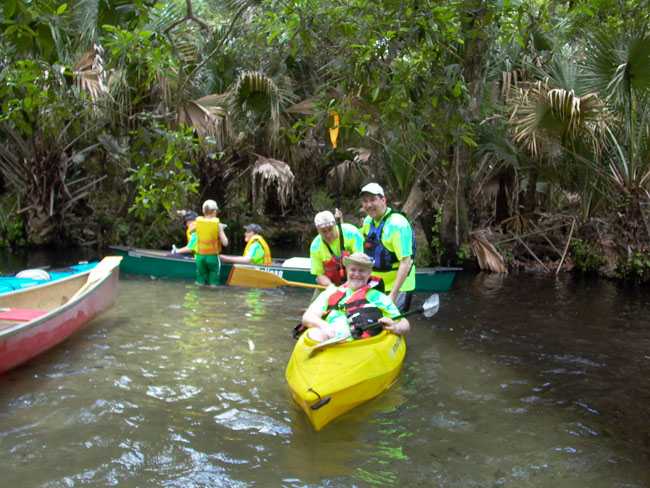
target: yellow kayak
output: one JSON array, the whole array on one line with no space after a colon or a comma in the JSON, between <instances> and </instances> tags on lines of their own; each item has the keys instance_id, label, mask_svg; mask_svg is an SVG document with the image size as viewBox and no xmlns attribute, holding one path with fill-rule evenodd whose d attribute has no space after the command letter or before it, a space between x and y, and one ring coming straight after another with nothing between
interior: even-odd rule
<instances>
[{"instance_id":1,"label":"yellow kayak","mask_svg":"<svg viewBox=\"0 0 650 488\"><path fill-rule=\"evenodd\" d=\"M335 344L312 350L303 350L319 344L308 338L306 333L302 334L293 351L286 370L286 376L293 398L306 413L314 429L318 431L335 418L357 406L373 398L392 385L400 370L406 351L405 338L383 330L381 333L373 337Z\"/></svg>"}]
</instances>

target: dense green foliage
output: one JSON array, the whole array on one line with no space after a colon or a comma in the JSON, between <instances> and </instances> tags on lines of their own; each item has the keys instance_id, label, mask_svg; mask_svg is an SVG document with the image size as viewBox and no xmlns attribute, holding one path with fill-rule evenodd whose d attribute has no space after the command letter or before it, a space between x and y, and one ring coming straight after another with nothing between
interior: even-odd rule
<instances>
[{"instance_id":1,"label":"dense green foliage","mask_svg":"<svg viewBox=\"0 0 650 488\"><path fill-rule=\"evenodd\" d=\"M485 228L522 237L546 231L556 256L537 260L559 261L566 240L573 238L576 261L610 275L631 276L636 262L645 281L645 257L650 251L650 123L650 24L647 1L583 0L573 2L477 0L434 2L288 0L280 3L268 0L177 0L169 2L74 0L70 2L7 0L0 11L0 100L3 109L0 118L0 245L51 243L107 244L116 243L160 247L177 240L179 210L198 207L203 199L216 198L225 221L254 219L270 226L290 218L308 223L314 212L336 204L355 220L359 185L373 179L386 187L392 204L399 202L431 244L431 264L448 264L466 259L474 230ZM336 149L329 140L335 113L341 117Z\"/></svg>"}]
</instances>

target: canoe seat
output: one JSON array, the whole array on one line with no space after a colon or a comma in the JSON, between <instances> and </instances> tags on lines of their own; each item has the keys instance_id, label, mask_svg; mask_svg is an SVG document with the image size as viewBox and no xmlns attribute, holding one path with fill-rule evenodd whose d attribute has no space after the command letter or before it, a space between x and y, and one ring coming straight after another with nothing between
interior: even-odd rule
<instances>
[{"instance_id":1,"label":"canoe seat","mask_svg":"<svg viewBox=\"0 0 650 488\"><path fill-rule=\"evenodd\" d=\"M24 309L16 308L9 309L0 309L0 320L9 321L29 321L37 318L48 313L49 312L46 310Z\"/></svg>"}]
</instances>

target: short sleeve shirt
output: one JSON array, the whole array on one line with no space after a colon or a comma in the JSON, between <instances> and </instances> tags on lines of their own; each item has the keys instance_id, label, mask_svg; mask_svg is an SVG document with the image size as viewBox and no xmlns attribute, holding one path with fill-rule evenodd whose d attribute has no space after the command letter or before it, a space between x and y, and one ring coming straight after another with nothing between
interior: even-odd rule
<instances>
[{"instance_id":1,"label":"short sleeve shirt","mask_svg":"<svg viewBox=\"0 0 650 488\"><path fill-rule=\"evenodd\" d=\"M258 242L254 242L248 249L244 255L252 258L251 264L263 264L264 254L264 250Z\"/></svg>"},{"instance_id":2,"label":"short sleeve shirt","mask_svg":"<svg viewBox=\"0 0 650 488\"><path fill-rule=\"evenodd\" d=\"M412 231L411 224L403 215L394 213L387 220L384 225L381 237L382 243L388 250L394 253L400 261L404 258L409 256L413 256L412 235ZM397 275L397 268L394 269L386 272L373 271L373 276L381 277L384 281L385 289L391 292ZM399 291L411 291L415 289L415 265L413 264L409 273ZM372 219L370 216L366 216L362 228L362 232L365 237L369 232ZM379 226L379 222L375 222L375 226ZM387 212L391 210L389 206Z\"/></svg>"},{"instance_id":3,"label":"short sleeve shirt","mask_svg":"<svg viewBox=\"0 0 650 488\"><path fill-rule=\"evenodd\" d=\"M187 246L193 253L196 253L198 248L198 238L196 232L195 232L191 234L190 240Z\"/></svg>"},{"instance_id":4,"label":"short sleeve shirt","mask_svg":"<svg viewBox=\"0 0 650 488\"><path fill-rule=\"evenodd\" d=\"M401 314L399 310L386 294L380 292L371 288L366 295L368 302L382 311L383 316L392 318ZM345 295L342 301L345 302L353 293L348 287L343 285L338 287L334 285L329 285L326 289L321 292L310 306L310 308L315 307L323 313L327 310L328 302L329 298L338 290L344 291ZM337 312L333 311L330 318L335 319Z\"/></svg>"},{"instance_id":5,"label":"short sleeve shirt","mask_svg":"<svg viewBox=\"0 0 650 488\"><path fill-rule=\"evenodd\" d=\"M313 240L310 247L310 255L311 269L310 271L312 275L321 275L325 274L323 263L329 261L332 256L320 234L318 234ZM344 239L344 250L351 254L357 252L363 252L363 236L357 227L351 224L343 223L341 226ZM328 246L337 256L340 248L340 237Z\"/></svg>"}]
</instances>

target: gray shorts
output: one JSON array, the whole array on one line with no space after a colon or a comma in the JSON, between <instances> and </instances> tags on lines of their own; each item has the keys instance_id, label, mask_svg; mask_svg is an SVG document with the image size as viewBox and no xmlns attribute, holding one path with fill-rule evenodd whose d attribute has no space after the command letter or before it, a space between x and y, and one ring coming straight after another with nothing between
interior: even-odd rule
<instances>
[{"instance_id":1,"label":"gray shorts","mask_svg":"<svg viewBox=\"0 0 650 488\"><path fill-rule=\"evenodd\" d=\"M395 304L402 314L408 311L410 307L413 293L413 291L404 292L402 291L397 294L395 301Z\"/></svg>"}]
</instances>

